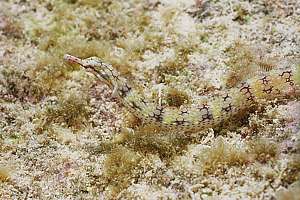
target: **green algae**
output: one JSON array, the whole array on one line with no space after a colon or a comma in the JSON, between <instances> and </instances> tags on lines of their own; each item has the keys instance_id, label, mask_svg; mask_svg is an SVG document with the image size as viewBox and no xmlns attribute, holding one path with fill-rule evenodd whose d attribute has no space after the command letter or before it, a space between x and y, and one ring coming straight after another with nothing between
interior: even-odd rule
<instances>
[{"instance_id":1,"label":"green algae","mask_svg":"<svg viewBox=\"0 0 300 200\"><path fill-rule=\"evenodd\" d=\"M210 148L204 149L197 157L197 161L201 167L201 169L205 174L209 174L214 173L219 170L225 170L229 167L234 166L241 166L246 164L250 161L249 156L245 147L239 147L233 144L231 144L225 141L223 137L218 137L213 143Z\"/></svg>"},{"instance_id":2,"label":"green algae","mask_svg":"<svg viewBox=\"0 0 300 200\"><path fill-rule=\"evenodd\" d=\"M265 138L256 138L248 142L249 150L249 154L251 154L255 160L264 163L271 161L278 158L279 153L279 149L278 144L269 140Z\"/></svg>"},{"instance_id":3,"label":"green algae","mask_svg":"<svg viewBox=\"0 0 300 200\"><path fill-rule=\"evenodd\" d=\"M109 154L108 154L106 159L104 162L104 175L107 180L108 184L108 188L107 189L111 196L115 196L117 194L123 189L129 186L130 182L134 179L132 177L134 169L137 168L138 163L140 162L141 158L137 153L125 147L119 147L112 150L113 151Z\"/></svg>"}]
</instances>

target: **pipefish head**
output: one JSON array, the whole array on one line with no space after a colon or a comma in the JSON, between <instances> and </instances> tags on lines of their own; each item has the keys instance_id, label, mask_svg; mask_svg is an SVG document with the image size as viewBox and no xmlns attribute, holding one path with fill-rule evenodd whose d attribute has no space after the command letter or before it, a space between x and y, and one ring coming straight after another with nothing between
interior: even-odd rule
<instances>
[{"instance_id":1,"label":"pipefish head","mask_svg":"<svg viewBox=\"0 0 300 200\"><path fill-rule=\"evenodd\" d=\"M107 84L108 86L112 86L113 85L112 80L112 76L113 72L112 67L108 64L104 63L97 57L90 57L85 59L81 59L77 57L67 54L65 55L64 56L64 60L70 63L74 63L78 64L84 68L87 71L93 74L99 79L103 82Z\"/></svg>"}]
</instances>

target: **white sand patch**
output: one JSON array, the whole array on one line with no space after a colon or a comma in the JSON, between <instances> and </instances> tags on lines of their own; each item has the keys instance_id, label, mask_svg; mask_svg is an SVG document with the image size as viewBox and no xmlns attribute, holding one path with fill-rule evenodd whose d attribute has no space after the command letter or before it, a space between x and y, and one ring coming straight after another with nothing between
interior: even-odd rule
<instances>
[{"instance_id":1,"label":"white sand patch","mask_svg":"<svg viewBox=\"0 0 300 200\"><path fill-rule=\"evenodd\" d=\"M196 25L194 19L190 16L186 14L181 14L183 15L178 16L175 25L175 31L181 35L185 36L186 37L190 34L195 33L196 31Z\"/></svg>"}]
</instances>

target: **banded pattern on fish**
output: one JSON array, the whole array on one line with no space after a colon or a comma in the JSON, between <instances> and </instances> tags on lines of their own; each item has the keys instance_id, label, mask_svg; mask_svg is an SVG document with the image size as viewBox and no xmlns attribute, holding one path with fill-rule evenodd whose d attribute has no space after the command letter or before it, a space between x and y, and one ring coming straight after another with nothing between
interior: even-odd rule
<instances>
[{"instance_id":1,"label":"banded pattern on fish","mask_svg":"<svg viewBox=\"0 0 300 200\"><path fill-rule=\"evenodd\" d=\"M81 59L67 54L63 57L67 62L80 64L84 69L93 74L99 79L109 86L113 91L113 95L120 99L124 106L145 123L152 123L164 128L182 130L199 130L213 127L226 120L241 111L245 110L254 105L261 103L266 100L281 99L289 99L300 96L300 88L294 78L296 72L292 70L280 71L272 71L261 77L254 77L233 88L223 91L223 95L208 97L205 102L194 105L184 105L178 108L165 105L159 105L154 102L148 100L140 91L136 89L110 65L103 62L98 57L92 57L85 59Z\"/></svg>"}]
</instances>

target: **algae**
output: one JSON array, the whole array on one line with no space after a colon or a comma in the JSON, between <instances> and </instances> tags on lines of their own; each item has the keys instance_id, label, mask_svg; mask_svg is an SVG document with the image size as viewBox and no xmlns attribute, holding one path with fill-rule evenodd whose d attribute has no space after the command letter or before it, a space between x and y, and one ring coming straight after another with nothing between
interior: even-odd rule
<instances>
[{"instance_id":1,"label":"algae","mask_svg":"<svg viewBox=\"0 0 300 200\"><path fill-rule=\"evenodd\" d=\"M295 148L295 135L299 134L298 99L294 102L282 102L289 115L278 116L281 111L275 102L267 102L270 106L266 109L253 108L257 113L241 118L242 114L219 127L195 133L165 130L149 126L122 109L112 97L109 89L77 66L64 63L62 58L66 52L82 58L97 56L114 66L124 76L139 86L151 100L158 101L157 88L159 83L171 89L163 91L162 100L175 107L198 102L202 95L207 96L227 87L233 87L258 73L276 69L284 59L296 60L299 53L299 24L297 12L299 5L293 1L195 1L165 1L57 0L29 1L8 0L0 3L0 166L17 166L11 174L7 167L0 168L0 199L19 198L48 199L81 198L85 199L142 198L198 199L203 198L240 199L297 198L299 174L299 152ZM295 80L300 84L299 64ZM286 187L281 193L277 191Z\"/></svg>"}]
</instances>

